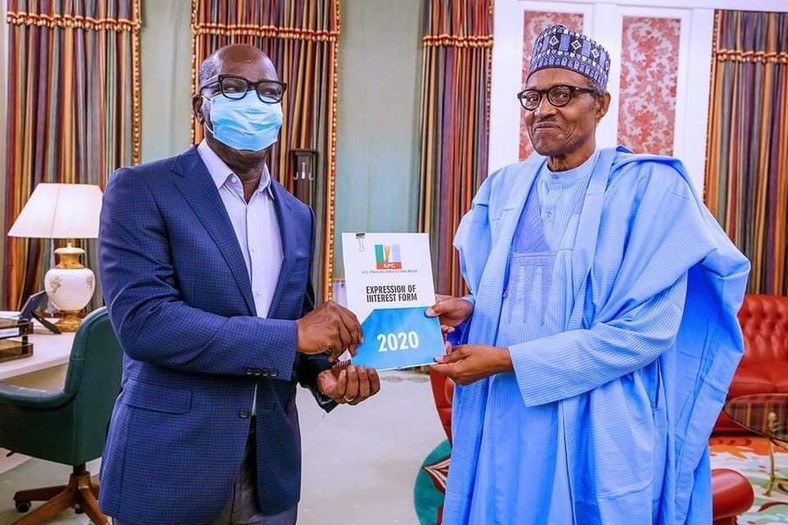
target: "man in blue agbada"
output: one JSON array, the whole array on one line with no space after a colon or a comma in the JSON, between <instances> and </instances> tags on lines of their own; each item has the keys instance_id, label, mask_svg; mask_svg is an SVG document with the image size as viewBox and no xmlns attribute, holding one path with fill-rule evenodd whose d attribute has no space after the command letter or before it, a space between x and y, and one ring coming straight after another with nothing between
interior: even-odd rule
<instances>
[{"instance_id":1,"label":"man in blue agbada","mask_svg":"<svg viewBox=\"0 0 788 525\"><path fill-rule=\"evenodd\" d=\"M624 147L596 150L595 132L611 101L605 87L611 59L599 43L559 25L546 28L537 38L525 89L517 95L524 109L529 135L537 155L492 174L482 185L454 238L471 296L464 298L441 297L428 314L440 316L443 326L468 344L454 346L433 368L458 382L453 403L453 448L443 515L444 524L685 524L711 524L711 484L707 441L744 348L736 315L744 294L749 263L734 247L697 196L681 162L673 158L633 154Z\"/></svg>"}]
</instances>

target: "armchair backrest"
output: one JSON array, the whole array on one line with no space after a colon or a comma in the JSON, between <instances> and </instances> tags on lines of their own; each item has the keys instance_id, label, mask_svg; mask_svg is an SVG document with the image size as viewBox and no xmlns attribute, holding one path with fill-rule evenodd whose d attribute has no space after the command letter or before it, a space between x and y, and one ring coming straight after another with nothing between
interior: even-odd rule
<instances>
[{"instance_id":1,"label":"armchair backrest","mask_svg":"<svg viewBox=\"0 0 788 525\"><path fill-rule=\"evenodd\" d=\"M123 355L111 325L105 308L99 308L84 319L73 340L65 383L63 389L41 389L7 386L0 389L0 445L10 450L50 461L76 466L99 457L103 451L109 418L120 389Z\"/></svg>"},{"instance_id":2,"label":"armchair backrest","mask_svg":"<svg viewBox=\"0 0 788 525\"><path fill-rule=\"evenodd\" d=\"M105 440L107 427L115 401L120 389L122 369L123 352L112 327L105 307L101 307L85 317L74 338L63 392L73 397L74 428L70 430L74 435L75 456L88 458L100 456Z\"/></svg>"},{"instance_id":3,"label":"armchair backrest","mask_svg":"<svg viewBox=\"0 0 788 525\"><path fill-rule=\"evenodd\" d=\"M782 361L788 361L788 297L771 295L747 294L738 315L745 341L745 352L741 363L747 365L758 363Z\"/></svg>"}]
</instances>

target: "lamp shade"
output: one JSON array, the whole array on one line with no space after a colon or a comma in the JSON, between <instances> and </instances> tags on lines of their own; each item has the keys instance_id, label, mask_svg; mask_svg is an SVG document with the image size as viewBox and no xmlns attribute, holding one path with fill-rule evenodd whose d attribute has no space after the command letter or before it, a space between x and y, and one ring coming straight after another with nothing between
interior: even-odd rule
<instances>
[{"instance_id":1,"label":"lamp shade","mask_svg":"<svg viewBox=\"0 0 788 525\"><path fill-rule=\"evenodd\" d=\"M87 238L96 238L98 234L102 197L101 190L98 185L57 183L42 183L38 184L8 233L9 236L19 237L76 239Z\"/></svg>"}]
</instances>

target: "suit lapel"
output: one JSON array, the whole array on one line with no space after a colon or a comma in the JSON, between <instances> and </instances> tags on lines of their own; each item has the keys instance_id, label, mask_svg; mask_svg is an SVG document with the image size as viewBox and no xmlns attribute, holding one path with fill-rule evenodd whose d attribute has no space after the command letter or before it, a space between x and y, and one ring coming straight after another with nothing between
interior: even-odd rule
<instances>
[{"instance_id":1,"label":"suit lapel","mask_svg":"<svg viewBox=\"0 0 788 525\"><path fill-rule=\"evenodd\" d=\"M174 178L176 185L218 248L228 265L242 294L251 315L256 313L248 272L231 223L218 191L205 165L200 158L196 148L193 148L181 156L173 168L177 176Z\"/></svg>"},{"instance_id":2,"label":"suit lapel","mask_svg":"<svg viewBox=\"0 0 788 525\"><path fill-rule=\"evenodd\" d=\"M295 231L298 230L287 223L296 219L291 212L291 205L287 197L286 191L280 184L276 183L272 180L270 188L273 190L275 211L278 223L281 241L282 245L283 257L281 268L275 291L269 309L270 314L274 313L282 296L285 287L288 282L293 271L296 247Z\"/></svg>"}]
</instances>

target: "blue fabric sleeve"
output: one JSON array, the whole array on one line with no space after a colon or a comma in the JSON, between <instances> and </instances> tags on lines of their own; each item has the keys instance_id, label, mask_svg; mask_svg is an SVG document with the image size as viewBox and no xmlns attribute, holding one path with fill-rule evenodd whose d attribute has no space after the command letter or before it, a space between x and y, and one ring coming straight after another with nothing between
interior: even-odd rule
<instances>
[{"instance_id":1,"label":"blue fabric sleeve","mask_svg":"<svg viewBox=\"0 0 788 525\"><path fill-rule=\"evenodd\" d=\"M296 371L298 375L299 384L309 390L319 406L328 413L338 405L333 399L322 394L318 387L318 375L331 367L327 354L307 355L297 352ZM308 283L300 318L314 310L316 301L314 287L310 278ZM310 209L311 227L310 260L314 262L315 224L314 212ZM310 276L311 274L312 266L310 261Z\"/></svg>"},{"instance_id":2,"label":"blue fabric sleeve","mask_svg":"<svg viewBox=\"0 0 788 525\"><path fill-rule=\"evenodd\" d=\"M652 362L673 345L681 322L687 280L686 275L668 289L608 322L596 324L589 329L569 331L511 346L510 353L520 390L526 405L533 406L557 401L584 393L637 370Z\"/></svg>"},{"instance_id":3,"label":"blue fabric sleeve","mask_svg":"<svg viewBox=\"0 0 788 525\"><path fill-rule=\"evenodd\" d=\"M526 404L535 405L572 397L624 376L650 363L674 344L681 323L686 296L687 271L710 251L709 230L703 226L701 211L694 202L691 185L672 167L653 162L617 172L607 187L596 246L596 255L587 282L583 327L514 346L510 349L516 374ZM656 216L672 217L670 222L654 222Z\"/></svg>"},{"instance_id":4,"label":"blue fabric sleeve","mask_svg":"<svg viewBox=\"0 0 788 525\"><path fill-rule=\"evenodd\" d=\"M456 327L454 331L446 335L446 340L453 346L463 345L468 343L468 337L469 327L473 317L472 312L470 317ZM475 297L470 293L462 298L470 302L475 306Z\"/></svg>"}]
</instances>

